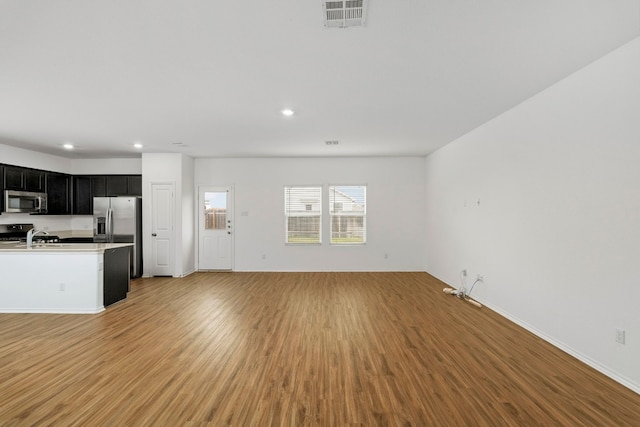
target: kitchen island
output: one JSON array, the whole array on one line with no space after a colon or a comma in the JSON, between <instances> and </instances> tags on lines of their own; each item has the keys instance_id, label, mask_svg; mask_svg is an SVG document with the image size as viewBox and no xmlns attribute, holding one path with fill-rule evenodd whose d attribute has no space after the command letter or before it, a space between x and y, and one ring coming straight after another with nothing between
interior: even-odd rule
<instances>
[{"instance_id":1,"label":"kitchen island","mask_svg":"<svg viewBox=\"0 0 640 427\"><path fill-rule=\"evenodd\" d=\"M103 311L106 306L125 298L129 287L129 251L132 243L57 243L35 244L28 249L25 243L1 242L0 247L0 313L97 313Z\"/></svg>"}]
</instances>

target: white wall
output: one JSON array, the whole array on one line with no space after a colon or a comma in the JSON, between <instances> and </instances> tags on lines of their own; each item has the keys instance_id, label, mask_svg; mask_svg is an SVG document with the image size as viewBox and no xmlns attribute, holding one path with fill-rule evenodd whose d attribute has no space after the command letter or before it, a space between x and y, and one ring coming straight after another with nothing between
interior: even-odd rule
<instances>
[{"instance_id":1,"label":"white wall","mask_svg":"<svg viewBox=\"0 0 640 427\"><path fill-rule=\"evenodd\" d=\"M134 175L138 175L142 173L142 158L111 158L107 159L83 159L73 160L71 164L71 170L67 173L81 175L103 174L106 175L111 174Z\"/></svg>"},{"instance_id":2,"label":"white wall","mask_svg":"<svg viewBox=\"0 0 640 427\"><path fill-rule=\"evenodd\" d=\"M195 203L193 197L193 159L182 154L166 153L146 153L142 154L143 226L143 275L149 277L152 273L150 267L152 263L152 243L151 239L152 217L152 198L151 187L152 183L173 184L175 188L173 217L175 221L173 261L174 270L173 277L179 277L189 274L195 270L194 240L193 211Z\"/></svg>"},{"instance_id":3,"label":"white wall","mask_svg":"<svg viewBox=\"0 0 640 427\"><path fill-rule=\"evenodd\" d=\"M186 275L192 273L195 269L196 262L195 259L196 248L195 237L195 207L194 170L194 159L188 156L183 155L181 158L182 178L182 182L181 209L182 213L181 224L182 228L181 249L182 267L181 274Z\"/></svg>"},{"instance_id":4,"label":"white wall","mask_svg":"<svg viewBox=\"0 0 640 427\"><path fill-rule=\"evenodd\" d=\"M423 232L424 159L416 157L390 158L285 158L239 159L195 159L195 185L233 186L235 203L234 210L235 271L406 271L423 269L424 245L421 236ZM325 213L323 217L323 244L319 246L284 245L284 225L283 188L287 185L324 185L326 198L328 184L367 184L367 243L363 246L338 247L328 245L328 217L325 202Z\"/></svg>"},{"instance_id":5,"label":"white wall","mask_svg":"<svg viewBox=\"0 0 640 427\"><path fill-rule=\"evenodd\" d=\"M640 279L634 275L640 258L640 69L640 38L630 43L426 158L426 270L452 285L458 287L460 269L469 270L468 287L477 274L483 274L486 280L474 289L472 296L640 393L640 311L637 307L640 296ZM615 343L616 329L626 329L626 345Z\"/></svg>"},{"instance_id":6,"label":"white wall","mask_svg":"<svg viewBox=\"0 0 640 427\"><path fill-rule=\"evenodd\" d=\"M55 172L68 173L71 168L72 160L67 158L37 152L6 145L0 144L0 163L45 170Z\"/></svg>"}]
</instances>

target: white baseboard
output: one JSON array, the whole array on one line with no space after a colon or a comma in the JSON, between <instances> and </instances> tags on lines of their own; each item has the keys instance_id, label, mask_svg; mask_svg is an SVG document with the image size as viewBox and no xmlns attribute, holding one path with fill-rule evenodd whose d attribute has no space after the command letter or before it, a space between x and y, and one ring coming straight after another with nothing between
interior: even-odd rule
<instances>
[{"instance_id":1,"label":"white baseboard","mask_svg":"<svg viewBox=\"0 0 640 427\"><path fill-rule=\"evenodd\" d=\"M634 382L594 360L585 355L562 342L557 340L518 318L512 315L506 311L500 308L487 303L481 300L476 300L488 308L530 332L547 342L579 360L617 382L637 393L640 394L640 385Z\"/></svg>"}]
</instances>

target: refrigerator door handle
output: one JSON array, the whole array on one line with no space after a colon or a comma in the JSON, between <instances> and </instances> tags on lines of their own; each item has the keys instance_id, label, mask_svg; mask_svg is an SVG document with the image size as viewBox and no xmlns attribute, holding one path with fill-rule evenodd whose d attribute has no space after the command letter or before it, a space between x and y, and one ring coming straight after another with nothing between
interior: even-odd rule
<instances>
[{"instance_id":1,"label":"refrigerator door handle","mask_svg":"<svg viewBox=\"0 0 640 427\"><path fill-rule=\"evenodd\" d=\"M112 236L113 228L113 212L111 208L107 208L106 229L106 237L108 242L112 242L113 240L113 234Z\"/></svg>"}]
</instances>

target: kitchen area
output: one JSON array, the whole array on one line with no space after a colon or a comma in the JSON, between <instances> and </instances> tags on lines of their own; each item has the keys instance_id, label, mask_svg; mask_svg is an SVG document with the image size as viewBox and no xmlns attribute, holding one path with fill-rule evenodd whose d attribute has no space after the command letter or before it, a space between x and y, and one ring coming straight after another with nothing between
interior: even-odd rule
<instances>
[{"instance_id":1,"label":"kitchen area","mask_svg":"<svg viewBox=\"0 0 640 427\"><path fill-rule=\"evenodd\" d=\"M23 313L98 313L110 305L125 299L130 287L130 280L142 275L142 256L141 175L72 175L0 163L0 187L2 194L0 205L0 269L3 273L0 283L0 312Z\"/></svg>"}]
</instances>

